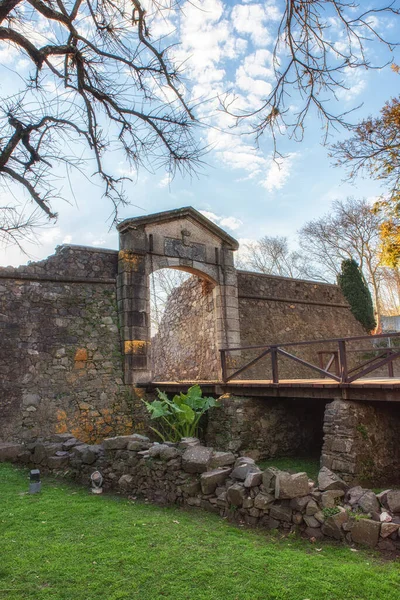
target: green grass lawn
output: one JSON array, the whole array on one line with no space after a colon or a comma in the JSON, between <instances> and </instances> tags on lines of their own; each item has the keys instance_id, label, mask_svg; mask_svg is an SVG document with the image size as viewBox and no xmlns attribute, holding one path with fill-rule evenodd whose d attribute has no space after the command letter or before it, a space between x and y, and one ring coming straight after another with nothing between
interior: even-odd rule
<instances>
[{"instance_id":1,"label":"green grass lawn","mask_svg":"<svg viewBox=\"0 0 400 600\"><path fill-rule=\"evenodd\" d=\"M304 457L306 458L288 457L284 457L282 458L275 458L257 462L258 465L264 469L273 466L282 470L286 470L296 472L306 472L309 477L315 481L317 481L318 473L320 469L320 465L319 458L312 458Z\"/></svg>"},{"instance_id":2,"label":"green grass lawn","mask_svg":"<svg viewBox=\"0 0 400 600\"><path fill-rule=\"evenodd\" d=\"M129 599L152 600L161 599L184 600L398 600L400 596L400 563L384 561L378 554L365 551L354 552L348 547L331 544L313 544L302 540L236 527L217 517L198 510L191 511L159 507L112 496L93 496L85 489L52 479L44 480L42 494L31 496L26 493L28 485L27 472L8 465L0 465L0 599L15 600L114 600Z\"/></svg>"}]
</instances>

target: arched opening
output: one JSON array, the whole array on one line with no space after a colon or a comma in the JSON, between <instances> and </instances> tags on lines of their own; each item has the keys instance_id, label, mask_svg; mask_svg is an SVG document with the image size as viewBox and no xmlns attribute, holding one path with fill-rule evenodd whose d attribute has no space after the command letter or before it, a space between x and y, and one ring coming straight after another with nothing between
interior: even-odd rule
<instances>
[{"instance_id":1,"label":"arched opening","mask_svg":"<svg viewBox=\"0 0 400 600\"><path fill-rule=\"evenodd\" d=\"M216 283L196 270L188 269L182 268L164 268L154 271L150 276L151 364L152 381L191 381L214 380L218 378L218 354L216 328Z\"/></svg>"}]
</instances>

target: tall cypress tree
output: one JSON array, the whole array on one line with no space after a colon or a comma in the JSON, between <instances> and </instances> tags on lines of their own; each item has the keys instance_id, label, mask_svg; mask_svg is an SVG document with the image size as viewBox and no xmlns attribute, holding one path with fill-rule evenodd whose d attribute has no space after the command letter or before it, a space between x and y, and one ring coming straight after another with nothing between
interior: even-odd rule
<instances>
[{"instance_id":1,"label":"tall cypress tree","mask_svg":"<svg viewBox=\"0 0 400 600\"><path fill-rule=\"evenodd\" d=\"M357 262L353 259L342 260L341 273L338 277L338 283L345 297L350 305L351 311L356 318L368 332L372 331L376 325L373 304L371 295Z\"/></svg>"}]
</instances>

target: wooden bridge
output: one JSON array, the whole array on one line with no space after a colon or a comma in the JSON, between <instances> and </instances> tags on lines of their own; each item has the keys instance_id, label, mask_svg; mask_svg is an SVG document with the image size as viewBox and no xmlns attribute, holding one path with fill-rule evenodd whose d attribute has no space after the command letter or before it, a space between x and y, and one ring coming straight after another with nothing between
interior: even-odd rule
<instances>
[{"instance_id":1,"label":"wooden bridge","mask_svg":"<svg viewBox=\"0 0 400 600\"><path fill-rule=\"evenodd\" d=\"M220 350L222 379L218 381L196 381L152 382L147 388L162 387L163 391L179 392L196 383L200 384L204 393L220 395L227 393L244 396L256 396L290 398L308 398L325 399L340 398L359 401L400 402L400 377L395 375L394 363L400 356L400 333L325 339L268 345L245 346L232 348L224 348ZM318 373L320 377L311 379L297 379L279 378L279 358L295 362L303 367ZM243 374L264 359L268 359L271 379L243 379ZM237 356L250 351L257 351L257 356L235 370L229 367L229 357L232 352ZM316 350L319 364L315 364L295 354L298 349L311 348L316 345L323 346L323 350ZM364 354L368 359L355 364L356 354ZM387 377L376 372L387 368ZM353 347L359 343L369 345L364 347ZM389 340L385 346L379 346L385 340Z\"/></svg>"}]
</instances>

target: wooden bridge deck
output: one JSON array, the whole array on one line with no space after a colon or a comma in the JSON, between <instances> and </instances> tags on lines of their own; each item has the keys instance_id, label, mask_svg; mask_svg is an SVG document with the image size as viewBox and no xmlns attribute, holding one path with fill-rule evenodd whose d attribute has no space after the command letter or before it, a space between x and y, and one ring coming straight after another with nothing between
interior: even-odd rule
<instances>
[{"instance_id":1,"label":"wooden bridge deck","mask_svg":"<svg viewBox=\"0 0 400 600\"><path fill-rule=\"evenodd\" d=\"M383 402L400 402L400 378L387 378L362 378L350 383L341 383L327 379L300 379L280 380L278 385L271 380L231 380L226 383L219 381L181 381L167 382L159 381L144 385L145 389L152 390L159 388L166 392L177 393L187 390L191 385L200 384L204 394L221 395L227 393L234 395L247 396L290 398L304 398L327 399L339 398L349 400Z\"/></svg>"}]
</instances>

